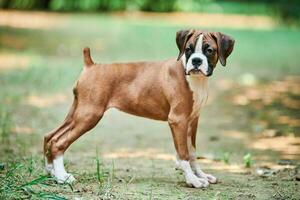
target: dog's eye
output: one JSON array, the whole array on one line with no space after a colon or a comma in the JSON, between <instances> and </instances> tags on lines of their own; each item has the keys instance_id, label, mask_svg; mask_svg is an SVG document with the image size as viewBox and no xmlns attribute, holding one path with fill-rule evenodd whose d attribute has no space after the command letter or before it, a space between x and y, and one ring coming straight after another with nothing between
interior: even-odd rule
<instances>
[{"instance_id":1,"label":"dog's eye","mask_svg":"<svg viewBox=\"0 0 300 200\"><path fill-rule=\"evenodd\" d=\"M185 49L187 50L185 50L187 54L191 54L192 53L192 49L189 47L187 48Z\"/></svg>"},{"instance_id":2,"label":"dog's eye","mask_svg":"<svg viewBox=\"0 0 300 200\"><path fill-rule=\"evenodd\" d=\"M209 46L206 50L207 55L208 54L212 54L214 51L214 49L210 47Z\"/></svg>"}]
</instances>

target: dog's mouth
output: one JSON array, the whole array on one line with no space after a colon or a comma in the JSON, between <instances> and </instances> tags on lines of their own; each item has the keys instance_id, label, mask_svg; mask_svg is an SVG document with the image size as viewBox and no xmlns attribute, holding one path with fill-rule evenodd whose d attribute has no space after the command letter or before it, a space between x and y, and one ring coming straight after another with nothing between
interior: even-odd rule
<instances>
[{"instance_id":1,"label":"dog's mouth","mask_svg":"<svg viewBox=\"0 0 300 200\"><path fill-rule=\"evenodd\" d=\"M194 69L190 70L187 74L188 75L200 75L207 76L199 69Z\"/></svg>"},{"instance_id":2,"label":"dog's mouth","mask_svg":"<svg viewBox=\"0 0 300 200\"><path fill-rule=\"evenodd\" d=\"M191 70L187 73L185 74L188 75L193 75L197 76L195 75L209 77L213 74L213 72L211 69L207 74L203 73L203 71L199 69L195 69L195 68Z\"/></svg>"},{"instance_id":3,"label":"dog's mouth","mask_svg":"<svg viewBox=\"0 0 300 200\"><path fill-rule=\"evenodd\" d=\"M190 72L190 73L195 74L204 73L199 69L192 69Z\"/></svg>"}]
</instances>

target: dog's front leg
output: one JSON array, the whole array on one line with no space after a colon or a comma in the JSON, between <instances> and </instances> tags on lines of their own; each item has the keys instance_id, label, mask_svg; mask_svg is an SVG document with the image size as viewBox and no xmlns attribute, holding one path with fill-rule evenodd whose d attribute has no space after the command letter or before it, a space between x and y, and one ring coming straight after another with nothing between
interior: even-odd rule
<instances>
[{"instance_id":1,"label":"dog's front leg","mask_svg":"<svg viewBox=\"0 0 300 200\"><path fill-rule=\"evenodd\" d=\"M199 165L196 161L197 158L196 153L196 139L197 129L199 117L197 117L191 121L188 125L188 134L187 141L189 154L190 162L191 167L193 171L196 175L197 177L206 179L209 183L216 183L217 181L217 179L213 176L209 174L204 173L201 169Z\"/></svg>"},{"instance_id":2,"label":"dog's front leg","mask_svg":"<svg viewBox=\"0 0 300 200\"><path fill-rule=\"evenodd\" d=\"M175 116L170 115L168 120L172 133L175 147L177 152L178 162L179 168L183 170L187 184L197 188L206 187L210 184L205 180L207 179L197 177L193 172L189 161L189 155L187 143L187 132L188 126L187 117L179 117L175 115Z\"/></svg>"}]
</instances>

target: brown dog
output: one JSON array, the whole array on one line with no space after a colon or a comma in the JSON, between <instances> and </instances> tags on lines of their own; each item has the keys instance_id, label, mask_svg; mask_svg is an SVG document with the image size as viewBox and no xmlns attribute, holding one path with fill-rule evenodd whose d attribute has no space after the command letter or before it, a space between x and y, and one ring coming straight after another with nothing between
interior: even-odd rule
<instances>
[{"instance_id":1,"label":"brown dog","mask_svg":"<svg viewBox=\"0 0 300 200\"><path fill-rule=\"evenodd\" d=\"M168 122L171 129L177 154L177 164L184 172L186 183L196 188L206 187L211 183L216 183L217 179L211 175L203 173L195 161L196 136L198 119L201 106L207 97L207 77L211 75L219 59L223 66L225 66L227 57L231 54L235 41L227 35L217 32L209 32L197 30L180 30L176 36L176 42L179 49L179 55L177 59L173 58L165 61L106 64L93 64L88 47L84 49L84 61L85 65L74 89L74 102L63 124L45 136L44 141L44 152L46 159L46 170L60 182L71 182L75 180L73 176L65 171L63 161L63 155L67 148L77 139L96 125L102 117L105 111L113 107L130 114Z\"/></svg>"}]
</instances>

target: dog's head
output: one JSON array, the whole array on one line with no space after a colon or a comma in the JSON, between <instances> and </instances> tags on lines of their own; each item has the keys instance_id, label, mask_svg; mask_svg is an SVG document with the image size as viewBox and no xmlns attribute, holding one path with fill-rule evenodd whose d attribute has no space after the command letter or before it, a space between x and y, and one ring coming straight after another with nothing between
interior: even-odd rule
<instances>
[{"instance_id":1,"label":"dog's head","mask_svg":"<svg viewBox=\"0 0 300 200\"><path fill-rule=\"evenodd\" d=\"M234 39L229 36L219 32L209 32L197 30L189 29L191 30L182 30L177 32L176 37L176 41L179 51L179 55L177 60L181 59L182 60L186 76L187 75L195 75L201 73L206 76L211 76L216 65L219 59L222 65L225 66L227 57L231 54L234 46Z\"/></svg>"}]
</instances>

